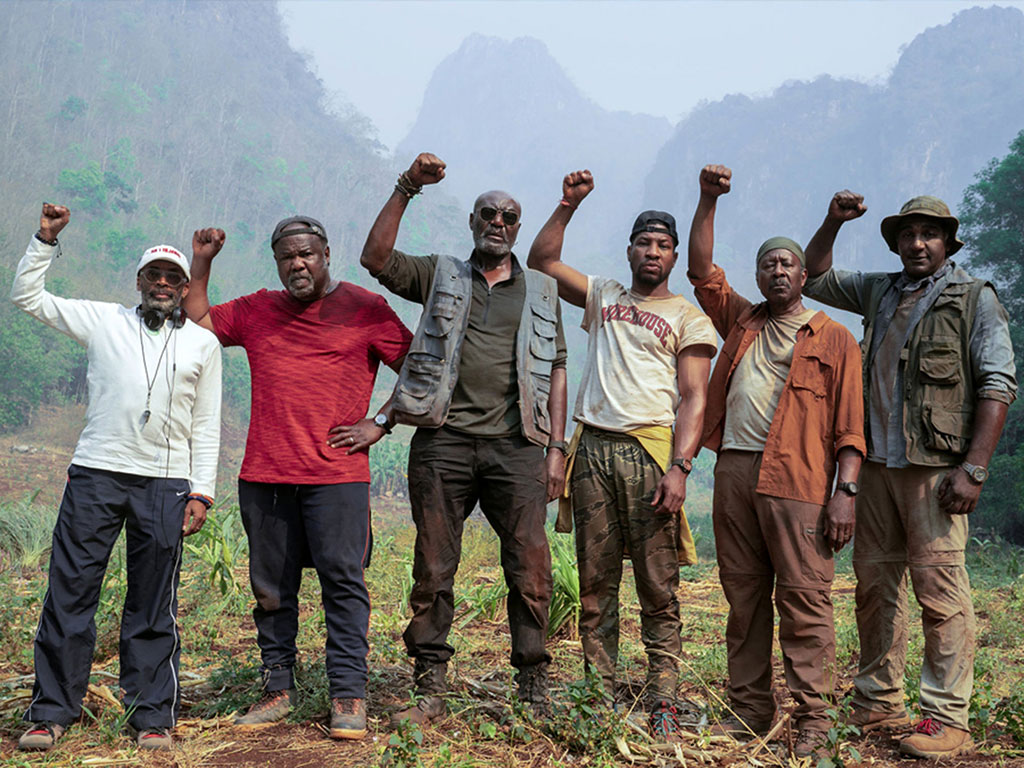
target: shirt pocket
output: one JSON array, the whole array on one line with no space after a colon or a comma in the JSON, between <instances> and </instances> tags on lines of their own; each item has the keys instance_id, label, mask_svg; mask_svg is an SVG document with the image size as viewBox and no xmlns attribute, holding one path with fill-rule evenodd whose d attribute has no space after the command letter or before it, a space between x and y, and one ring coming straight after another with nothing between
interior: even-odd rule
<instances>
[{"instance_id":1,"label":"shirt pocket","mask_svg":"<svg viewBox=\"0 0 1024 768\"><path fill-rule=\"evenodd\" d=\"M834 366L832 356L824 352L814 351L809 351L794 359L791 369L790 382L793 389L805 392L817 399L823 399L828 395L832 388Z\"/></svg>"}]
</instances>

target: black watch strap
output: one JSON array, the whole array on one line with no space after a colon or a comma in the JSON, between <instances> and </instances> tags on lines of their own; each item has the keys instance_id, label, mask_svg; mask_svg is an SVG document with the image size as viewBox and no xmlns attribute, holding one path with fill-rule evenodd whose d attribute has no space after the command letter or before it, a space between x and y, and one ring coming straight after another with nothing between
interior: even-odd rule
<instances>
[{"instance_id":1,"label":"black watch strap","mask_svg":"<svg viewBox=\"0 0 1024 768\"><path fill-rule=\"evenodd\" d=\"M547 446L548 451L555 449L562 451L563 455L567 455L568 449L566 442L563 440L555 440L549 442Z\"/></svg>"},{"instance_id":2,"label":"black watch strap","mask_svg":"<svg viewBox=\"0 0 1024 768\"><path fill-rule=\"evenodd\" d=\"M692 470L692 459L684 458L679 458L671 460L670 467L677 467L681 469L683 473L688 475Z\"/></svg>"}]
</instances>

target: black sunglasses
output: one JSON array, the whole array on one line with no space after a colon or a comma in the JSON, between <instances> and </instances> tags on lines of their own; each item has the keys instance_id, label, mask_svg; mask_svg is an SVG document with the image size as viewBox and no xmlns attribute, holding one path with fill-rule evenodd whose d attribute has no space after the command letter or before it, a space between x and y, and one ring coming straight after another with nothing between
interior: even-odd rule
<instances>
[{"instance_id":1,"label":"black sunglasses","mask_svg":"<svg viewBox=\"0 0 1024 768\"><path fill-rule=\"evenodd\" d=\"M186 281L185 276L179 272L164 270L153 267L147 267L141 271L141 275L147 282L152 284L163 278L166 283L173 288L177 288L183 285Z\"/></svg>"},{"instance_id":2,"label":"black sunglasses","mask_svg":"<svg viewBox=\"0 0 1024 768\"><path fill-rule=\"evenodd\" d=\"M501 210L491 207L482 207L479 212L479 216L485 221L489 222L493 220L498 213L501 213L502 221L505 226L511 226L515 225L519 218L519 214L510 210Z\"/></svg>"}]
</instances>

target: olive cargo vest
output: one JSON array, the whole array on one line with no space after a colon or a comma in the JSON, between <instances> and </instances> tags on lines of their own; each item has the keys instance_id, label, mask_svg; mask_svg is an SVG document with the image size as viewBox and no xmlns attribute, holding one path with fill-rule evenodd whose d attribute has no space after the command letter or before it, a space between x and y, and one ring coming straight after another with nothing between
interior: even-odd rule
<instances>
[{"instance_id":1,"label":"olive cargo vest","mask_svg":"<svg viewBox=\"0 0 1024 768\"><path fill-rule=\"evenodd\" d=\"M462 345L468 323L472 292L472 268L469 262L441 255L438 259L430 292L393 393L392 412L397 423L425 427L439 427L445 422L458 376ZM533 443L544 446L548 443L551 427L548 411L552 365L556 355L557 307L557 286L553 278L531 269L522 269L527 284L516 342L517 375L522 433Z\"/></svg>"},{"instance_id":2,"label":"olive cargo vest","mask_svg":"<svg viewBox=\"0 0 1024 768\"><path fill-rule=\"evenodd\" d=\"M906 459L911 465L934 466L954 466L961 462L969 447L977 401L969 348L971 332L979 295L986 282L969 276L963 270L955 268L952 280L943 288L912 331L905 347L901 350L898 370L902 372L903 391L895 393L903 405L903 431L906 442ZM864 315L864 337L862 345L865 407L865 417L870 413L870 382L873 340L879 306L885 294L899 277L900 273L892 273L870 285Z\"/></svg>"}]
</instances>

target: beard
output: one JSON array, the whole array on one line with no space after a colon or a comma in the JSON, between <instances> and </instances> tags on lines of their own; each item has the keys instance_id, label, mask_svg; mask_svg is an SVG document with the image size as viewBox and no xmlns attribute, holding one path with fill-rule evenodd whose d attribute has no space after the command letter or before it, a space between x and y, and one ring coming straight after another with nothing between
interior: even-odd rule
<instances>
[{"instance_id":1,"label":"beard","mask_svg":"<svg viewBox=\"0 0 1024 768\"><path fill-rule=\"evenodd\" d=\"M499 242L489 239L483 234L474 236L474 246L476 251L482 255L493 257L503 257L511 253L512 245L506 241Z\"/></svg>"},{"instance_id":2,"label":"beard","mask_svg":"<svg viewBox=\"0 0 1024 768\"><path fill-rule=\"evenodd\" d=\"M660 268L656 270L643 270L642 265L634 274L634 278L637 283L648 286L655 287L664 281L665 277L664 271Z\"/></svg>"},{"instance_id":3,"label":"beard","mask_svg":"<svg viewBox=\"0 0 1024 768\"><path fill-rule=\"evenodd\" d=\"M159 298L150 293L146 293L142 295L141 304L143 311L154 310L158 311L167 316L178 306L180 299L176 294L166 298Z\"/></svg>"},{"instance_id":4,"label":"beard","mask_svg":"<svg viewBox=\"0 0 1024 768\"><path fill-rule=\"evenodd\" d=\"M314 281L310 275L300 274L289 276L287 283L287 291L295 298L301 300L305 300L314 295L316 289Z\"/></svg>"}]
</instances>

